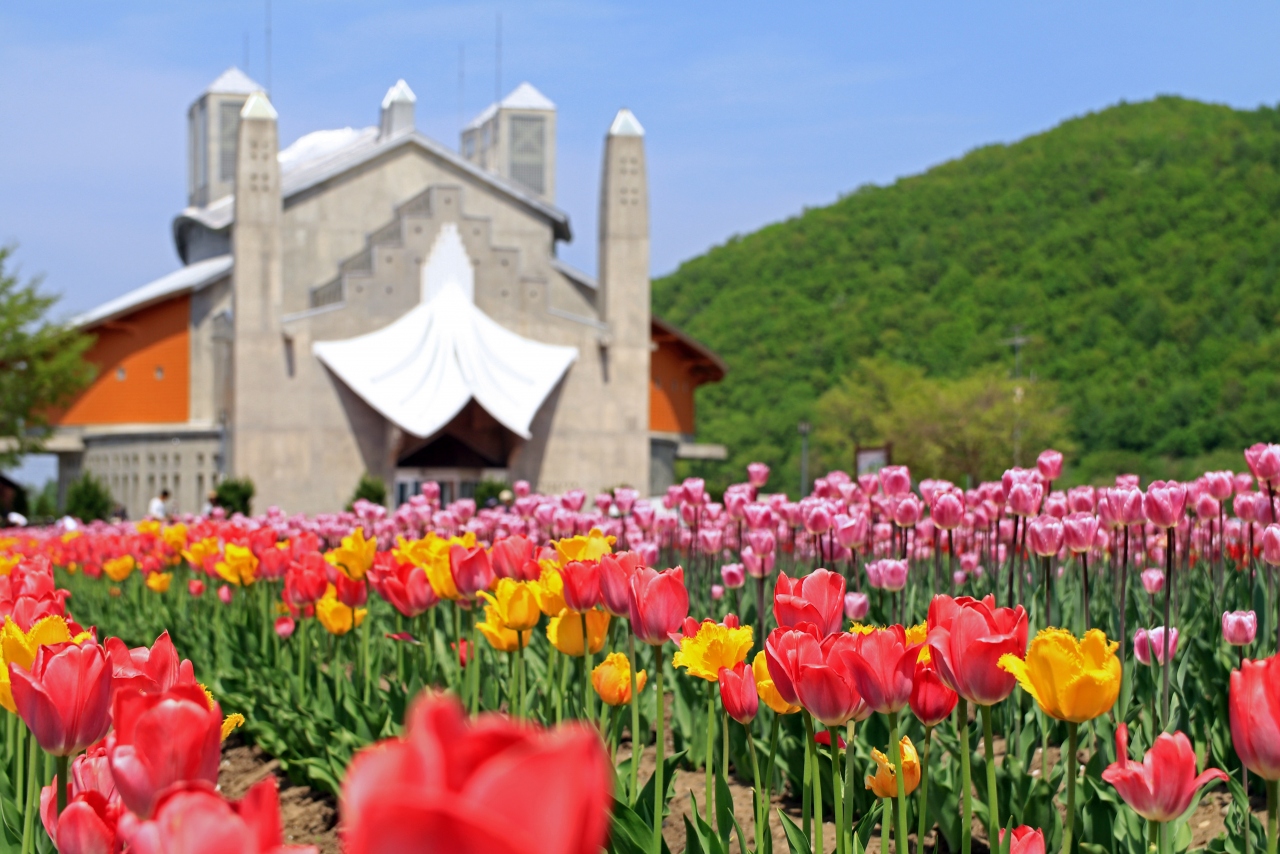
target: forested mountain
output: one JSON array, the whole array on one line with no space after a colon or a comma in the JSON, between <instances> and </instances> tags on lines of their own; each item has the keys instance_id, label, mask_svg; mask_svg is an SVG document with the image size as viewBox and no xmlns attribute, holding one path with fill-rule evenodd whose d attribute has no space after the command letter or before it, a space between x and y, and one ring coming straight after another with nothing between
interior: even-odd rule
<instances>
[{"instance_id":1,"label":"forested mountain","mask_svg":"<svg viewBox=\"0 0 1280 854\"><path fill-rule=\"evenodd\" d=\"M730 367L726 380L699 391L699 439L729 445L730 463L701 472L720 484L737 478L748 460L763 459L783 475L770 486L795 490L799 441L795 424L817 416L816 400L868 356L918 366L927 376L958 378L995 365L1015 366L1011 337L1026 336L1020 370L1053 386L1075 448L1074 478L1121 470L1174 474L1208 458L1239 468L1238 449L1251 441L1280 439L1280 112L1272 108L1244 111L1172 97L1094 112L1013 144L988 146L888 186L865 186L839 200L714 248L654 282L654 310L719 351ZM830 452L812 465L850 465Z\"/></svg>"}]
</instances>

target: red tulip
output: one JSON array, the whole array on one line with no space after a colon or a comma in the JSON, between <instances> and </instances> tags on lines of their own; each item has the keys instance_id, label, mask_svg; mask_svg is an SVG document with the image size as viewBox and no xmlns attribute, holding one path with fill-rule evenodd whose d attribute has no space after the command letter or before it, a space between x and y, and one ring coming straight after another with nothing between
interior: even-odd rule
<instances>
[{"instance_id":1,"label":"red tulip","mask_svg":"<svg viewBox=\"0 0 1280 854\"><path fill-rule=\"evenodd\" d=\"M1008 854L1045 854L1045 842L1043 832L1039 829L1024 825L1012 829L1012 839L1009 844ZM1004 844L1006 831L1002 828L999 832L999 841Z\"/></svg>"},{"instance_id":2,"label":"red tulip","mask_svg":"<svg viewBox=\"0 0 1280 854\"><path fill-rule=\"evenodd\" d=\"M284 846L277 788L273 777L255 784L240 802L230 803L213 792L198 788L178 790L162 800L153 820L140 822L127 818L122 823L122 835L127 836L130 854L170 854L177 851L186 854L282 854L289 851L298 854L314 854L319 850L314 846Z\"/></svg>"},{"instance_id":3,"label":"red tulip","mask_svg":"<svg viewBox=\"0 0 1280 854\"><path fill-rule=\"evenodd\" d=\"M757 714L759 701L753 670L746 661L736 663L733 668L720 667L718 675L721 697L726 713L735 720L744 725L749 724Z\"/></svg>"},{"instance_id":4,"label":"red tulip","mask_svg":"<svg viewBox=\"0 0 1280 854\"><path fill-rule=\"evenodd\" d=\"M644 565L639 553L631 552L602 555L599 562L599 582L602 605L609 613L617 617L629 616L631 592L630 581L636 570Z\"/></svg>"},{"instance_id":5,"label":"red tulip","mask_svg":"<svg viewBox=\"0 0 1280 854\"><path fill-rule=\"evenodd\" d=\"M290 639L296 628L296 623L293 618L288 615L282 615L274 620L274 630L278 637L284 640Z\"/></svg>"},{"instance_id":6,"label":"red tulip","mask_svg":"<svg viewBox=\"0 0 1280 854\"><path fill-rule=\"evenodd\" d=\"M202 781L211 787L216 784L220 757L222 716L217 702L211 708L203 691L198 685L181 684L160 695L152 695L133 690L122 691L115 699L113 713L115 736L109 754L110 767L118 791L126 806L141 818L149 817L160 797L174 785Z\"/></svg>"},{"instance_id":7,"label":"red tulip","mask_svg":"<svg viewBox=\"0 0 1280 854\"><path fill-rule=\"evenodd\" d=\"M797 686L800 680L802 666L818 664L822 659L820 647L822 635L812 623L802 623L794 628L780 627L773 630L766 639L765 648L767 669L781 697L790 705L799 705Z\"/></svg>"},{"instance_id":8,"label":"red tulip","mask_svg":"<svg viewBox=\"0 0 1280 854\"><path fill-rule=\"evenodd\" d=\"M931 655L942 681L968 701L980 705L993 705L1003 700L1011 693L1016 682L1012 675L996 666L1000 656L1007 653L1023 658L1027 652L1028 617L1021 605L1013 609L996 607L993 595L977 601L969 597L954 598L938 594L930 604L927 621L929 627L928 642Z\"/></svg>"},{"instance_id":9,"label":"red tulip","mask_svg":"<svg viewBox=\"0 0 1280 854\"><path fill-rule=\"evenodd\" d=\"M601 602L601 576L599 563L595 561L570 561L559 570L563 583L563 595L566 605L570 610L581 613L591 610Z\"/></svg>"},{"instance_id":10,"label":"red tulip","mask_svg":"<svg viewBox=\"0 0 1280 854\"><path fill-rule=\"evenodd\" d=\"M349 578L343 573L339 572L334 575L334 583L337 599L345 605L351 608L363 606L367 602L368 596L368 586L365 579L355 580Z\"/></svg>"},{"instance_id":11,"label":"red tulip","mask_svg":"<svg viewBox=\"0 0 1280 854\"><path fill-rule=\"evenodd\" d=\"M460 545L453 545L450 550L450 567L454 582L459 592L465 597L474 598L480 590L488 590L492 585L496 577L487 552L480 545L469 549Z\"/></svg>"},{"instance_id":12,"label":"red tulip","mask_svg":"<svg viewBox=\"0 0 1280 854\"><path fill-rule=\"evenodd\" d=\"M907 706L912 692L912 680L922 644L912 644L907 642L903 625L893 625L886 628L851 635L853 654L848 660L858 692L871 710L883 714L894 714Z\"/></svg>"},{"instance_id":13,"label":"red tulip","mask_svg":"<svg viewBox=\"0 0 1280 854\"><path fill-rule=\"evenodd\" d=\"M501 539L494 543L490 551L490 562L497 577L522 578L523 565L534 558L534 543L520 534Z\"/></svg>"},{"instance_id":14,"label":"red tulip","mask_svg":"<svg viewBox=\"0 0 1280 854\"><path fill-rule=\"evenodd\" d=\"M1063 546L1065 535L1064 523L1058 518L1048 515L1040 515L1028 522L1027 537L1030 548L1037 555L1043 557L1049 557L1057 554Z\"/></svg>"},{"instance_id":15,"label":"red tulip","mask_svg":"<svg viewBox=\"0 0 1280 854\"><path fill-rule=\"evenodd\" d=\"M415 564L396 560L393 552L378 552L368 574L368 578L374 589L402 615L412 618L424 613L439 602L439 598L429 583L424 570Z\"/></svg>"},{"instance_id":16,"label":"red tulip","mask_svg":"<svg viewBox=\"0 0 1280 854\"><path fill-rule=\"evenodd\" d=\"M489 713L469 722L456 698L430 695L418 701L408 715L405 737L383 741L359 753L348 768L341 796L344 850L349 854L422 850L427 839L432 850L484 854L594 854L603 847L608 832L613 770L597 733L575 725L551 731Z\"/></svg>"},{"instance_id":17,"label":"red tulip","mask_svg":"<svg viewBox=\"0 0 1280 854\"><path fill-rule=\"evenodd\" d=\"M666 642L672 632L678 632L689 610L689 595L684 583L684 572L680 566L660 572L642 565L631 577L631 600L629 604L630 624L637 638L643 642L659 647Z\"/></svg>"},{"instance_id":18,"label":"red tulip","mask_svg":"<svg viewBox=\"0 0 1280 854\"><path fill-rule=\"evenodd\" d=\"M1120 722L1116 731L1117 760L1102 771L1102 778L1114 786L1124 801L1141 816L1149 821L1166 822L1181 816L1188 808L1197 791L1212 780L1228 780L1228 775L1220 769L1209 769L1197 776L1195 753L1186 735L1180 732L1159 734L1141 764L1130 760L1128 754L1128 725Z\"/></svg>"},{"instance_id":19,"label":"red tulip","mask_svg":"<svg viewBox=\"0 0 1280 854\"><path fill-rule=\"evenodd\" d=\"M1184 485L1173 481L1154 481L1149 486L1143 504L1146 517L1154 525L1165 528L1175 527L1183 514L1186 501L1186 489Z\"/></svg>"},{"instance_id":20,"label":"red tulip","mask_svg":"<svg viewBox=\"0 0 1280 854\"><path fill-rule=\"evenodd\" d=\"M296 607L303 607L313 604L324 596L329 582L326 567L328 566L320 552L316 551L303 554L286 571L285 580L284 601Z\"/></svg>"},{"instance_id":21,"label":"red tulip","mask_svg":"<svg viewBox=\"0 0 1280 854\"><path fill-rule=\"evenodd\" d=\"M189 595L195 598L200 598L203 594L205 589L205 585L203 581L199 579L190 579L188 582L188 589Z\"/></svg>"},{"instance_id":22,"label":"red tulip","mask_svg":"<svg viewBox=\"0 0 1280 854\"><path fill-rule=\"evenodd\" d=\"M1045 481L1053 481L1061 478L1063 462L1063 455L1056 450L1046 449L1039 454L1036 465L1039 474Z\"/></svg>"},{"instance_id":23,"label":"red tulip","mask_svg":"<svg viewBox=\"0 0 1280 854\"><path fill-rule=\"evenodd\" d=\"M67 793L67 805L60 817L56 813L55 786L51 783L42 789L40 799L40 816L49 838L57 840L62 854L78 852L100 852L114 854L117 823L124 808L115 787L108 764L106 748L100 743L71 761Z\"/></svg>"},{"instance_id":24,"label":"red tulip","mask_svg":"<svg viewBox=\"0 0 1280 854\"><path fill-rule=\"evenodd\" d=\"M909 704L913 713L925 727L935 726L948 718L958 701L958 695L942 682L930 657L916 662Z\"/></svg>"},{"instance_id":25,"label":"red tulip","mask_svg":"<svg viewBox=\"0 0 1280 854\"><path fill-rule=\"evenodd\" d=\"M142 647L129 649L123 641L116 637L108 638L103 646L112 666L113 676L113 691L117 692L124 688L134 688L151 693L162 693L180 682L192 684L196 683L193 666L190 660L181 660L166 630L156 640L151 648Z\"/></svg>"},{"instance_id":26,"label":"red tulip","mask_svg":"<svg viewBox=\"0 0 1280 854\"><path fill-rule=\"evenodd\" d=\"M843 624L845 581L842 575L820 568L805 577L793 580L784 573L780 574L776 583L773 608L775 620L780 627L794 627L803 622L813 623L824 635L840 632Z\"/></svg>"},{"instance_id":27,"label":"red tulip","mask_svg":"<svg viewBox=\"0 0 1280 854\"><path fill-rule=\"evenodd\" d=\"M20 715L44 751L55 756L69 756L85 749L103 737L111 726L110 714L112 686L111 667L101 646L87 640L83 645L64 643L40 647L29 672L15 663L8 664L14 702Z\"/></svg>"},{"instance_id":28,"label":"red tulip","mask_svg":"<svg viewBox=\"0 0 1280 854\"><path fill-rule=\"evenodd\" d=\"M766 665L779 693L788 703L801 705L826 726L837 726L851 719L864 720L871 712L859 693L851 663L854 656L852 634L841 632L822 638L812 623L802 623L794 628L781 627L773 631L766 642Z\"/></svg>"},{"instance_id":29,"label":"red tulip","mask_svg":"<svg viewBox=\"0 0 1280 854\"><path fill-rule=\"evenodd\" d=\"M1263 660L1243 660L1239 670L1233 670L1230 677L1229 698L1230 725L1234 747L1242 763L1252 772L1267 780L1280 780L1280 657L1273 656Z\"/></svg>"}]
</instances>

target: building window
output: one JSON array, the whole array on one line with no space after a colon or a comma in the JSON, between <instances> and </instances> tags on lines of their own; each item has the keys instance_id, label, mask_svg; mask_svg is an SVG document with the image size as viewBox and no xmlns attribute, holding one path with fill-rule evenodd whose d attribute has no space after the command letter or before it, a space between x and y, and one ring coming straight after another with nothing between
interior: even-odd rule
<instances>
[{"instance_id":1,"label":"building window","mask_svg":"<svg viewBox=\"0 0 1280 854\"><path fill-rule=\"evenodd\" d=\"M156 380L164 380L164 370L163 366L156 366L154 370L154 376Z\"/></svg>"},{"instance_id":2,"label":"building window","mask_svg":"<svg viewBox=\"0 0 1280 854\"><path fill-rule=\"evenodd\" d=\"M122 366L116 368L115 375L116 381L124 381L126 377L126 369Z\"/></svg>"},{"instance_id":3,"label":"building window","mask_svg":"<svg viewBox=\"0 0 1280 854\"><path fill-rule=\"evenodd\" d=\"M245 101L222 102L219 106L219 180L226 182L234 182L240 113Z\"/></svg>"},{"instance_id":4,"label":"building window","mask_svg":"<svg viewBox=\"0 0 1280 854\"><path fill-rule=\"evenodd\" d=\"M203 200L195 198L206 188L208 179L207 162L207 149L208 135L206 103L203 99L192 111L189 130L190 139L189 156L191 160L189 172L190 176L190 191L195 203L202 204Z\"/></svg>"},{"instance_id":5,"label":"building window","mask_svg":"<svg viewBox=\"0 0 1280 854\"><path fill-rule=\"evenodd\" d=\"M523 116L512 116L510 120L511 138L510 171L512 179L518 182L536 193L541 194L545 192L545 119L541 117Z\"/></svg>"}]
</instances>

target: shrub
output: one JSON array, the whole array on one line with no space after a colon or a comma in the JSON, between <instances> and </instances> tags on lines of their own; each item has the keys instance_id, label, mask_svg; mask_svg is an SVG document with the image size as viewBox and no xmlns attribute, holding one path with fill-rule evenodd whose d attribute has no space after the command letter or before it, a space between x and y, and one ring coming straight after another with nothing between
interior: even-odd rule
<instances>
[{"instance_id":1,"label":"shrub","mask_svg":"<svg viewBox=\"0 0 1280 854\"><path fill-rule=\"evenodd\" d=\"M248 477L223 479L217 486L216 491L217 505L225 509L228 514L241 513L247 516L251 511L251 501L255 493L254 483Z\"/></svg>"},{"instance_id":2,"label":"shrub","mask_svg":"<svg viewBox=\"0 0 1280 854\"><path fill-rule=\"evenodd\" d=\"M65 513L84 522L107 519L110 515L115 503L108 487L91 473L85 472L70 485L67 492Z\"/></svg>"},{"instance_id":3,"label":"shrub","mask_svg":"<svg viewBox=\"0 0 1280 854\"><path fill-rule=\"evenodd\" d=\"M355 502L362 499L379 505L385 505L387 498L387 487L382 479L366 472L361 477L351 498L346 506L346 510L351 510Z\"/></svg>"}]
</instances>

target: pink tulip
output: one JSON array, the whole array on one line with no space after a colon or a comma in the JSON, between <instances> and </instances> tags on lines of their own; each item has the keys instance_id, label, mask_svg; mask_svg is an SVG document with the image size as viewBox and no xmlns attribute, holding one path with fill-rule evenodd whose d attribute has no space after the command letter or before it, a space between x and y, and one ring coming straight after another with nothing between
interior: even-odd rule
<instances>
[{"instance_id":1,"label":"pink tulip","mask_svg":"<svg viewBox=\"0 0 1280 854\"><path fill-rule=\"evenodd\" d=\"M1045 498L1043 506L1043 513L1058 518L1064 518L1070 513L1070 506L1066 495L1061 492L1054 492Z\"/></svg>"},{"instance_id":2,"label":"pink tulip","mask_svg":"<svg viewBox=\"0 0 1280 854\"><path fill-rule=\"evenodd\" d=\"M1008 503L1012 513L1019 516L1028 517L1036 515L1039 509L1043 494L1043 487L1039 484L1021 482L1014 483L1008 494Z\"/></svg>"},{"instance_id":3,"label":"pink tulip","mask_svg":"<svg viewBox=\"0 0 1280 854\"><path fill-rule=\"evenodd\" d=\"M900 527L912 527L919 521L922 514L922 504L914 495L908 494L901 497L893 507L893 519L895 524Z\"/></svg>"},{"instance_id":4,"label":"pink tulip","mask_svg":"<svg viewBox=\"0 0 1280 854\"><path fill-rule=\"evenodd\" d=\"M621 514L626 515L630 514L640 495L639 491L630 487L619 487L614 490L614 502Z\"/></svg>"},{"instance_id":5,"label":"pink tulip","mask_svg":"<svg viewBox=\"0 0 1280 854\"><path fill-rule=\"evenodd\" d=\"M1150 666L1153 659L1160 665L1165 664L1165 628L1161 626L1150 630L1138 629L1134 636L1133 644L1135 657L1141 664ZM1177 628L1173 628L1169 631L1168 650L1170 661L1176 655L1179 633Z\"/></svg>"},{"instance_id":6,"label":"pink tulip","mask_svg":"<svg viewBox=\"0 0 1280 854\"><path fill-rule=\"evenodd\" d=\"M953 573L953 582L956 587L960 587L966 582L968 575L962 570L955 570Z\"/></svg>"},{"instance_id":7,"label":"pink tulip","mask_svg":"<svg viewBox=\"0 0 1280 854\"><path fill-rule=\"evenodd\" d=\"M1068 549L1074 553L1081 553L1089 551L1093 547L1095 537L1098 531L1098 519L1090 513L1072 513L1063 520L1065 540Z\"/></svg>"},{"instance_id":8,"label":"pink tulip","mask_svg":"<svg viewBox=\"0 0 1280 854\"><path fill-rule=\"evenodd\" d=\"M1280 525L1270 524L1263 530L1261 540L1263 559L1272 566L1280 565Z\"/></svg>"},{"instance_id":9,"label":"pink tulip","mask_svg":"<svg viewBox=\"0 0 1280 854\"><path fill-rule=\"evenodd\" d=\"M959 496L953 492L947 492L935 497L930 507L930 516L938 528L949 531L959 526L963 520L964 512L964 505Z\"/></svg>"},{"instance_id":10,"label":"pink tulip","mask_svg":"<svg viewBox=\"0 0 1280 854\"><path fill-rule=\"evenodd\" d=\"M1070 507L1073 512L1086 512L1091 513L1095 511L1098 497L1097 492L1092 486L1085 485L1071 488L1067 494Z\"/></svg>"},{"instance_id":11,"label":"pink tulip","mask_svg":"<svg viewBox=\"0 0 1280 854\"><path fill-rule=\"evenodd\" d=\"M221 585L218 590L218 599L225 605L230 605L233 599L233 589L228 585Z\"/></svg>"},{"instance_id":12,"label":"pink tulip","mask_svg":"<svg viewBox=\"0 0 1280 854\"><path fill-rule=\"evenodd\" d=\"M834 517L836 540L843 547L849 549L855 548L865 542L868 531L868 520L866 514L856 510L850 515L841 514Z\"/></svg>"},{"instance_id":13,"label":"pink tulip","mask_svg":"<svg viewBox=\"0 0 1280 854\"><path fill-rule=\"evenodd\" d=\"M1253 475L1260 483L1275 480L1280 477L1280 446L1272 444L1258 443L1245 450L1244 454L1247 464Z\"/></svg>"},{"instance_id":14,"label":"pink tulip","mask_svg":"<svg viewBox=\"0 0 1280 854\"><path fill-rule=\"evenodd\" d=\"M690 477L685 479L681 487L684 500L692 504L698 505L702 504L705 496L705 482L703 479Z\"/></svg>"},{"instance_id":15,"label":"pink tulip","mask_svg":"<svg viewBox=\"0 0 1280 854\"><path fill-rule=\"evenodd\" d=\"M1173 481L1154 481L1149 486L1144 499L1144 509L1148 520L1157 527L1170 528L1177 525L1183 514L1186 501L1186 489L1184 485Z\"/></svg>"},{"instance_id":16,"label":"pink tulip","mask_svg":"<svg viewBox=\"0 0 1280 854\"><path fill-rule=\"evenodd\" d=\"M274 629L276 633L282 640L286 640L290 638L296 629L296 624L292 617L283 614L274 621Z\"/></svg>"},{"instance_id":17,"label":"pink tulip","mask_svg":"<svg viewBox=\"0 0 1280 854\"><path fill-rule=\"evenodd\" d=\"M1061 549L1064 541L1065 531L1064 523L1060 519L1047 515L1042 515L1034 518L1028 523L1027 534L1029 545L1032 551L1040 557L1050 557L1056 555Z\"/></svg>"},{"instance_id":18,"label":"pink tulip","mask_svg":"<svg viewBox=\"0 0 1280 854\"><path fill-rule=\"evenodd\" d=\"M711 587L711 598L716 601L722 600L725 590L724 586L719 584L713 584Z\"/></svg>"},{"instance_id":19,"label":"pink tulip","mask_svg":"<svg viewBox=\"0 0 1280 854\"><path fill-rule=\"evenodd\" d=\"M1207 491L1199 495L1195 501L1194 508L1197 517L1201 520L1216 520L1219 514L1220 506L1219 502L1212 497Z\"/></svg>"},{"instance_id":20,"label":"pink tulip","mask_svg":"<svg viewBox=\"0 0 1280 854\"><path fill-rule=\"evenodd\" d=\"M840 632L845 590L845 579L839 574L820 568L802 578L792 579L784 573L779 576L775 588L773 610L775 621L780 627L793 627L805 622L812 623L823 636Z\"/></svg>"},{"instance_id":21,"label":"pink tulip","mask_svg":"<svg viewBox=\"0 0 1280 854\"><path fill-rule=\"evenodd\" d=\"M1157 568L1149 568L1141 572L1140 576L1142 585L1145 591L1150 595L1154 596L1163 590L1164 584L1164 572Z\"/></svg>"},{"instance_id":22,"label":"pink tulip","mask_svg":"<svg viewBox=\"0 0 1280 854\"><path fill-rule=\"evenodd\" d=\"M806 513L804 519L805 528L809 533L818 535L826 533L831 527L833 519L832 514L826 506L820 504L809 509Z\"/></svg>"},{"instance_id":23,"label":"pink tulip","mask_svg":"<svg viewBox=\"0 0 1280 854\"><path fill-rule=\"evenodd\" d=\"M1233 473L1229 471L1218 471L1214 472L1207 472L1204 477L1207 492L1217 501L1225 501L1233 495L1235 485Z\"/></svg>"},{"instance_id":24,"label":"pink tulip","mask_svg":"<svg viewBox=\"0 0 1280 854\"><path fill-rule=\"evenodd\" d=\"M908 562L904 560L883 559L867 563L865 569L869 584L874 588L897 592L905 587L908 573Z\"/></svg>"},{"instance_id":25,"label":"pink tulip","mask_svg":"<svg viewBox=\"0 0 1280 854\"><path fill-rule=\"evenodd\" d=\"M721 576L725 587L729 589L737 589L744 586L746 574L743 564L726 564L721 567Z\"/></svg>"},{"instance_id":26,"label":"pink tulip","mask_svg":"<svg viewBox=\"0 0 1280 854\"><path fill-rule=\"evenodd\" d=\"M869 610L870 601L867 594L860 592L849 592L845 594L844 605L845 616L850 620L857 622L865 618Z\"/></svg>"},{"instance_id":27,"label":"pink tulip","mask_svg":"<svg viewBox=\"0 0 1280 854\"><path fill-rule=\"evenodd\" d=\"M1050 449L1046 449L1039 454L1036 465L1040 476L1047 481L1052 481L1060 479L1063 465L1063 456L1060 452Z\"/></svg>"},{"instance_id":28,"label":"pink tulip","mask_svg":"<svg viewBox=\"0 0 1280 854\"><path fill-rule=\"evenodd\" d=\"M770 467L762 462L754 462L747 465L748 481L751 486L757 489L764 487L768 480L770 472Z\"/></svg>"},{"instance_id":29,"label":"pink tulip","mask_svg":"<svg viewBox=\"0 0 1280 854\"><path fill-rule=\"evenodd\" d=\"M1142 524L1147 520L1142 492L1135 487L1127 486L1119 486L1108 490L1108 500L1113 511L1123 524L1130 526Z\"/></svg>"},{"instance_id":30,"label":"pink tulip","mask_svg":"<svg viewBox=\"0 0 1280 854\"><path fill-rule=\"evenodd\" d=\"M1253 642L1256 636L1257 626L1257 614L1251 610L1247 611L1224 612L1221 621L1223 638L1228 644L1236 646L1243 646Z\"/></svg>"},{"instance_id":31,"label":"pink tulip","mask_svg":"<svg viewBox=\"0 0 1280 854\"><path fill-rule=\"evenodd\" d=\"M882 490L886 496L896 497L908 494L911 488L911 481L909 469L905 466L885 466L879 470L879 482Z\"/></svg>"},{"instance_id":32,"label":"pink tulip","mask_svg":"<svg viewBox=\"0 0 1280 854\"><path fill-rule=\"evenodd\" d=\"M1234 515L1244 522L1251 523L1255 521L1255 513L1254 494L1246 492L1240 492L1233 497L1233 509Z\"/></svg>"}]
</instances>

